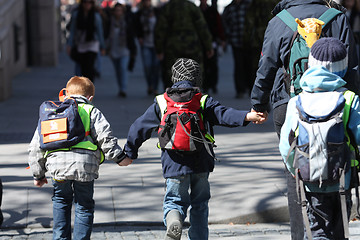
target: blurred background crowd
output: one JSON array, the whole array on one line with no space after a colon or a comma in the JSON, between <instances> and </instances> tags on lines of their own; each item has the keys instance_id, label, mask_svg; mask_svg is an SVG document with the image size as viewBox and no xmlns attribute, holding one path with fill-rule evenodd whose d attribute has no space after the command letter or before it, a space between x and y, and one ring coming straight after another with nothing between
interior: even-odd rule
<instances>
[{"instance_id":1,"label":"blurred background crowd","mask_svg":"<svg viewBox=\"0 0 360 240\"><path fill-rule=\"evenodd\" d=\"M249 96L255 76L262 45L264 34L268 21L274 16L270 13L279 0L150 0L55 0L51 1L31 0L8 1L0 0L0 21L0 101L11 97L11 79L17 74L32 66L53 66L57 64L59 52L66 51L74 62L74 74L87 76L93 81L101 77L102 61L103 56L109 57L114 67L114 75L118 84L118 97L127 97L128 72L133 71L135 64L142 64L147 84L147 92L150 96L161 92L170 85L170 67L178 57L192 58L199 62L203 70L203 91L217 94L218 72L218 58L226 51L230 51L233 58L233 80L237 98ZM348 18L358 42L360 38L360 0L338 0L346 9Z\"/></svg>"}]
</instances>

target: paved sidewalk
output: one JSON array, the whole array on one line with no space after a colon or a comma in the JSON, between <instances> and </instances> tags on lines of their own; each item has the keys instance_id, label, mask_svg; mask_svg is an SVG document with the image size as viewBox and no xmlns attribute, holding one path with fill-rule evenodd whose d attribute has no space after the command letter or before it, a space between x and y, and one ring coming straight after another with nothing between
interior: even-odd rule
<instances>
[{"instance_id":1,"label":"paved sidewalk","mask_svg":"<svg viewBox=\"0 0 360 240\"><path fill-rule=\"evenodd\" d=\"M215 151L218 159L215 170L210 176L212 196L210 203L210 212L209 216L211 239L289 239L289 234L286 191L283 166L277 147L278 141L270 119L267 123L259 126L251 124L244 128L232 128L216 127L215 131L217 147ZM13 80L13 98L0 103L1 114L0 119L0 174L4 187L3 203L2 207L5 219L0 234L0 239L51 239L52 213L52 205L51 200L52 188L50 183L41 188L33 187L31 172L27 168L27 148L38 120L38 107L43 100L56 99L59 90L64 87L67 81L73 74L74 64L62 53L57 67L30 68ZM111 162L105 162L100 168L100 178L95 181L95 227L92 239L162 239L164 234L162 223L162 200L164 193L164 181L161 170L160 153L156 146L157 140L155 136L144 143L139 153L139 159L127 167L119 167ZM107 57L103 57L102 78L95 81L96 91L94 103L106 116L119 140L120 145L123 146L130 125L153 101L153 96L147 96L145 80L143 76L141 59L138 58L134 72L130 74L128 95L126 99L118 98L116 81L111 62ZM218 93L214 97L223 104L241 109L250 109L250 98L234 99L235 91L233 86L231 53L229 52L220 58L219 65L221 66ZM358 222L351 224L358 228Z\"/></svg>"}]
</instances>

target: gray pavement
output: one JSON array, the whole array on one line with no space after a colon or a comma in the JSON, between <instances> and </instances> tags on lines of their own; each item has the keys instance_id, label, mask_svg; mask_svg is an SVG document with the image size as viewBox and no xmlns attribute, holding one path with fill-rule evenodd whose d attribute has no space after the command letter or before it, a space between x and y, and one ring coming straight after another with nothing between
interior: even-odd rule
<instances>
[{"instance_id":1,"label":"gray pavement","mask_svg":"<svg viewBox=\"0 0 360 240\"><path fill-rule=\"evenodd\" d=\"M287 208L286 187L283 171L283 165L277 147L278 142L271 120L262 125L252 125L242 128L232 128L216 127L215 131L217 147L215 151L218 159L215 170L210 176L212 197L210 201L210 239L290 239ZM56 98L59 90L64 87L67 81L73 75L74 65L66 55L61 53L59 59L59 65L55 67L34 67L15 77L13 84L13 95L11 99L0 103L0 174L4 187L4 191L2 207L5 219L0 232L0 239L51 239L52 213L52 205L51 200L52 188L50 183L41 188L34 187L30 170L27 169L27 148L37 123L39 106L42 101ZM139 159L127 167L120 167L109 161L101 166L99 179L95 180L95 197L96 207L92 239L162 239L164 234L162 223L162 200L164 192L164 182L161 169L160 153L156 146L157 140L155 136L144 143L139 152ZM126 99L118 98L115 75L110 60L103 56L101 78L95 81L96 91L94 103L106 116L119 140L119 144L123 146L130 125L153 101L153 96L148 96L140 58L138 58L134 72L130 74L128 95ZM218 94L213 96L223 104L240 109L250 109L250 99L246 97L242 99L234 99L235 93L232 77L232 61L230 51L219 59L220 73L218 88ZM360 239L359 222L351 222L351 239ZM182 239L186 239L186 228Z\"/></svg>"}]
</instances>

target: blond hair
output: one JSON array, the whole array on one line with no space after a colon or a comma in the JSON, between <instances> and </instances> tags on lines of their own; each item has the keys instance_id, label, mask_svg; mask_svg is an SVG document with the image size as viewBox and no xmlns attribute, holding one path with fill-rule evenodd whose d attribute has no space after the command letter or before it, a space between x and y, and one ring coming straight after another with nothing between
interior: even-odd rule
<instances>
[{"instance_id":1,"label":"blond hair","mask_svg":"<svg viewBox=\"0 0 360 240\"><path fill-rule=\"evenodd\" d=\"M74 76L67 82L66 89L68 94L71 95L81 95L86 97L93 96L94 96L95 92L95 87L93 83L87 78L82 76Z\"/></svg>"}]
</instances>

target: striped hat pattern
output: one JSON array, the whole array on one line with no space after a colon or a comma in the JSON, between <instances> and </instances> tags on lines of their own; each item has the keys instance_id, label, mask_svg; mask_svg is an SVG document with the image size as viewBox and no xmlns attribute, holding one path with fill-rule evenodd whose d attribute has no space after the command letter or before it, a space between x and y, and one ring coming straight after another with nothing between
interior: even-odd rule
<instances>
[{"instance_id":1,"label":"striped hat pattern","mask_svg":"<svg viewBox=\"0 0 360 240\"><path fill-rule=\"evenodd\" d=\"M323 66L331 72L341 77L344 77L347 71L348 65L348 60L347 51L345 45L339 40L335 38L329 37L325 37L316 41L312 47L309 55L308 64L309 67L319 65Z\"/></svg>"},{"instance_id":2,"label":"striped hat pattern","mask_svg":"<svg viewBox=\"0 0 360 240\"><path fill-rule=\"evenodd\" d=\"M181 81L189 81L193 82L195 86L201 87L202 80L201 77L201 73L199 64L195 61L191 59L185 58L178 58L172 67L172 77L171 79L173 83L175 83Z\"/></svg>"}]
</instances>

